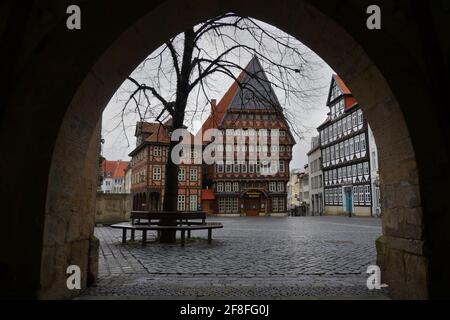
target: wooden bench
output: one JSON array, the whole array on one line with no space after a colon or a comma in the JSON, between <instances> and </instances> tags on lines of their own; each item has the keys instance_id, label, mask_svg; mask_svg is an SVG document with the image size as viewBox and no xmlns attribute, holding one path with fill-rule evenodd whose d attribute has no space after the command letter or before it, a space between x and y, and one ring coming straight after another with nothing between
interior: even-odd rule
<instances>
[{"instance_id":1,"label":"wooden bench","mask_svg":"<svg viewBox=\"0 0 450 320\"><path fill-rule=\"evenodd\" d=\"M165 230L173 230L181 232L181 246L185 246L185 234L187 230L188 234L188 238L190 238L191 231L196 230L208 230L208 243L212 243L212 229L219 229L224 227L221 223L209 223L190 225L163 226L148 224L134 224L127 222L122 223L111 225L111 228L122 229L122 243L126 245L127 237L127 230L131 230L131 240L134 240L136 230L142 231L142 245L145 246L147 241L147 231L154 230L158 231Z\"/></svg>"},{"instance_id":2,"label":"wooden bench","mask_svg":"<svg viewBox=\"0 0 450 320\"><path fill-rule=\"evenodd\" d=\"M145 224L150 225L154 224L158 224L160 219L169 219L176 220L178 225L182 225L184 224L188 225L201 224L205 224L206 217L206 213L201 211L166 211L162 212L142 211L131 211L131 220L132 224L138 224L136 225ZM145 223L141 222L141 219L148 221ZM202 220L200 221L193 221L191 220Z\"/></svg>"}]
</instances>

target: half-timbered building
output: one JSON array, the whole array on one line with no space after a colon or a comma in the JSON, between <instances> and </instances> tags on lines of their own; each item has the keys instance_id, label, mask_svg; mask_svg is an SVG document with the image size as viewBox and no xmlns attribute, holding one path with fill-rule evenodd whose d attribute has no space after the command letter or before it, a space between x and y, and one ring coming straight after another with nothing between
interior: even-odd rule
<instances>
[{"instance_id":1,"label":"half-timbered building","mask_svg":"<svg viewBox=\"0 0 450 320\"><path fill-rule=\"evenodd\" d=\"M133 210L152 211L162 210L162 206L164 198L165 180L165 172L168 159L168 152L170 139L168 134L171 127L171 119L163 124L159 123L137 122L135 133L136 139L136 148L129 154L132 158L131 163L131 193L133 197ZM196 158L201 156L192 148L191 153L181 154L181 164L179 165L178 184L178 192L177 207L179 211L196 211L200 209L202 179L201 164L197 164Z\"/></svg>"},{"instance_id":2,"label":"half-timbered building","mask_svg":"<svg viewBox=\"0 0 450 320\"><path fill-rule=\"evenodd\" d=\"M325 214L332 215L344 214L362 216L369 216L373 215L372 205L374 200L372 193L372 182L373 176L371 168L371 160L369 141L369 134L370 128L358 103L342 80L338 75L334 75L331 82L327 103L329 109L328 118L318 129L320 136L320 146L322 155ZM370 143L376 143L371 138Z\"/></svg>"},{"instance_id":3,"label":"half-timbered building","mask_svg":"<svg viewBox=\"0 0 450 320\"><path fill-rule=\"evenodd\" d=\"M224 160L213 165L205 166L204 175L205 187L214 192L215 205L213 213L223 215L240 215L250 216L273 215L285 215L287 211L287 184L289 180L289 164L292 158L292 148L295 142L283 113L282 108L256 55L238 77L238 81L234 82L217 105L214 99L211 104L211 114L197 134L202 136L208 129L217 128L223 137L224 145L217 148L217 152L223 154ZM274 171L269 173L273 168L257 157L258 152L266 153L277 159ZM267 138L267 144L253 144L259 135ZM242 143L227 143L225 137L231 137L235 140ZM208 145L212 140L203 139L204 146ZM272 143L277 138L278 144Z\"/></svg>"}]
</instances>

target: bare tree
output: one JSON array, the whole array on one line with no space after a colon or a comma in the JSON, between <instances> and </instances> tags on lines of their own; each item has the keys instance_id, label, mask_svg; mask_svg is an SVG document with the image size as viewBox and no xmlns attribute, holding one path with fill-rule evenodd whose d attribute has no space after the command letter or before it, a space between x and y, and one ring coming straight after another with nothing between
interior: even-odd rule
<instances>
[{"instance_id":1,"label":"bare tree","mask_svg":"<svg viewBox=\"0 0 450 320\"><path fill-rule=\"evenodd\" d=\"M268 78L253 74L248 75L262 84L268 83L277 91L283 93L284 100L282 104L274 100L268 101L274 108L283 112L292 129L300 137L304 128L299 127L299 123L292 120L297 117L295 110L307 111L307 100L315 97L318 88L311 87L313 71L317 64L311 51L295 39L273 27L251 18L229 13L214 18L189 29L169 40L145 60L135 73L142 77L129 76L128 79L132 86L121 112L121 125L125 131L124 117L131 112L138 113L140 120L153 119L162 123L168 117L172 117L172 131L183 127L187 116L192 121L200 113L204 113L210 101L210 94L215 90L214 79L228 77L235 81L241 88L251 92L260 99L264 99L265 95L260 92L264 85L257 88L238 79L236 74L247 73L241 62L251 56L256 56L264 66ZM163 206L164 211L176 211L178 188L178 168L169 157L166 167L165 192ZM166 232L161 237L161 242L174 242L174 233ZM169 147L169 154L179 141L171 141ZM161 224L173 223L173 221L160 221ZM281 107L296 104L296 108Z\"/></svg>"}]
</instances>

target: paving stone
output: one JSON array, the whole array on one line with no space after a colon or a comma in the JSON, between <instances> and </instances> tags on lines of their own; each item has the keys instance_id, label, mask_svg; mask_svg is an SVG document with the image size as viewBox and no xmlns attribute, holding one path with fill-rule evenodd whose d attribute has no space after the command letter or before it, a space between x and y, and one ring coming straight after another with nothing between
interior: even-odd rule
<instances>
[{"instance_id":1,"label":"paving stone","mask_svg":"<svg viewBox=\"0 0 450 320\"><path fill-rule=\"evenodd\" d=\"M334 217L246 218L208 218L209 221L215 221L224 223L224 228L213 232L213 244L208 244L206 240L207 232L193 232L193 236L206 238L188 240L185 247L160 244L150 240L147 246L141 247L139 241L121 245L121 231L107 227L96 228L95 233L100 240L99 279L97 286L89 288L83 292L83 297L118 295L123 297L130 296L164 297L183 296L191 298L202 297L264 297L268 298L293 297L313 297L317 296L330 297L348 296L359 297L384 297L388 294L387 290L377 291L369 291L366 286L366 268L376 261L375 241L381 234L381 224L379 219ZM136 239L140 240L140 234L136 234Z\"/></svg>"}]
</instances>

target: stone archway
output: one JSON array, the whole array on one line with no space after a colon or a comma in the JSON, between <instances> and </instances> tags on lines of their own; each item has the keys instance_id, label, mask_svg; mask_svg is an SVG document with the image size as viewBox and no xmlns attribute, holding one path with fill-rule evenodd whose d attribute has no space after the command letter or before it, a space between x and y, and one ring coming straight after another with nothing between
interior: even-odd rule
<instances>
[{"instance_id":1,"label":"stone archway","mask_svg":"<svg viewBox=\"0 0 450 320\"><path fill-rule=\"evenodd\" d=\"M69 297L76 293L65 290L65 268L68 263L78 264L87 273L90 237L93 231L99 124L101 112L111 96L133 68L161 43L184 28L215 15L229 11L247 14L277 26L299 39L317 53L339 73L359 101L371 125L379 147L383 205L383 236L377 246L384 277L391 287L393 296L401 298L420 298L449 296L450 279L446 254L450 242L448 230L450 223L444 194L447 189L444 177L448 177L449 132L441 116L443 108L439 71L430 64L430 54L439 52L438 39L430 39L420 30L405 39L411 25L396 18L398 8L388 4L384 7L385 24L382 31L371 32L363 27L365 15L365 1L353 1L339 4L315 1L211 1L201 0L145 1L127 7L101 0L84 4L83 8L87 13L82 32L69 33L65 27L64 10L56 10L56 18L41 28L33 28L33 33L21 30L28 38L22 50L17 73L12 72L16 79L7 100L1 123L1 143L11 156L2 163L5 174L4 194L10 201L6 204L4 225L9 226L2 235L16 244L16 249L5 248L1 263L5 279L3 290L14 296L34 296L38 291L40 297ZM19 186L18 175L28 172L30 160L39 170L27 186L34 193L27 203L21 202L15 192ZM429 10L410 3L403 8L413 16L434 14ZM428 19L415 19L413 25L420 29L420 22ZM31 17L39 14L28 7ZM448 15L436 17L448 22ZM425 122L427 126L425 136L421 129ZM15 140L9 139L11 131L15 133ZM19 257L15 254L18 249L24 253ZM424 53L417 59L417 51Z\"/></svg>"}]
</instances>

